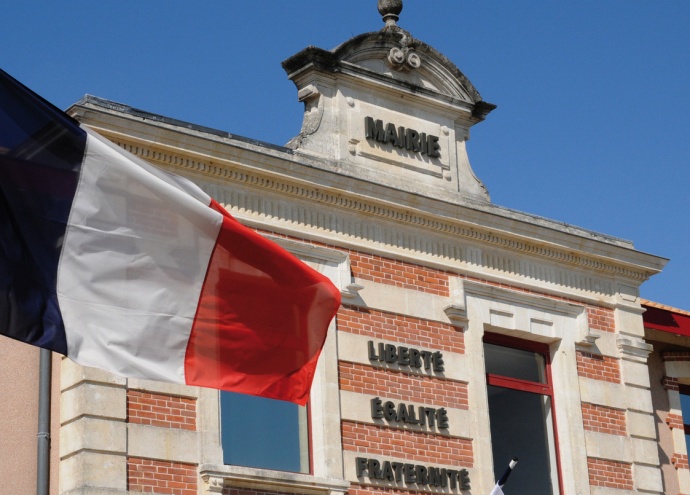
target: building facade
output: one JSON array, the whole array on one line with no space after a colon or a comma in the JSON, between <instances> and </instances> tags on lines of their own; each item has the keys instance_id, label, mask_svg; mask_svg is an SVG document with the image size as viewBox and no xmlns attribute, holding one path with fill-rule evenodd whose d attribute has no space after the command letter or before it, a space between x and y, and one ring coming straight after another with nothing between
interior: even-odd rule
<instances>
[{"instance_id":1,"label":"building facade","mask_svg":"<svg viewBox=\"0 0 690 495\"><path fill-rule=\"evenodd\" d=\"M488 494L513 455L520 459L505 493L584 495L690 493L681 401L690 382L690 337L644 324L643 314L667 310L639 300L639 285L662 269L667 260L637 251L630 242L492 204L486 188L472 170L465 146L472 128L494 109L450 60L396 25L396 12L389 10L382 31L360 35L331 50L309 47L282 63L305 108L302 129L286 146L272 145L156 115L94 97L85 97L68 112L124 149L168 171L191 178L242 222L278 243L327 276L340 288L344 301L329 331L307 408L205 389L118 377L60 359L54 371L52 493L63 495L120 495L143 492L163 495L246 494L371 495L421 493ZM149 223L157 219L142 190L140 201L127 206L129 214ZM10 493L32 493L23 485ZM161 225L161 236L175 225Z\"/></svg>"}]
</instances>

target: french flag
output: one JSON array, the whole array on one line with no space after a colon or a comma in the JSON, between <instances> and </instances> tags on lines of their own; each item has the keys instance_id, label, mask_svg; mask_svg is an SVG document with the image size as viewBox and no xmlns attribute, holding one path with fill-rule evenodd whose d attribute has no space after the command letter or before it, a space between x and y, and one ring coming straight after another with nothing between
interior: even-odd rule
<instances>
[{"instance_id":1,"label":"french flag","mask_svg":"<svg viewBox=\"0 0 690 495\"><path fill-rule=\"evenodd\" d=\"M215 388L305 404L327 331L340 303L340 292L328 279L274 243L240 224L221 206L190 181L155 168L95 134L0 70L0 334L63 354L80 364L96 367L124 376Z\"/></svg>"},{"instance_id":2,"label":"french flag","mask_svg":"<svg viewBox=\"0 0 690 495\"><path fill-rule=\"evenodd\" d=\"M510 462L508 467L506 469L503 474L499 479L490 494L491 495L504 495L503 488L507 481L507 480L518 461L518 457L513 457Z\"/></svg>"}]
</instances>

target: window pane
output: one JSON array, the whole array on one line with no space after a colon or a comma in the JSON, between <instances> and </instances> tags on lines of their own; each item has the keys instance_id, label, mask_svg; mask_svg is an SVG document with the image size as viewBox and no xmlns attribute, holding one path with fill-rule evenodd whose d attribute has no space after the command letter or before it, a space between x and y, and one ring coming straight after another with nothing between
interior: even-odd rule
<instances>
[{"instance_id":1,"label":"window pane","mask_svg":"<svg viewBox=\"0 0 690 495\"><path fill-rule=\"evenodd\" d=\"M681 386L680 399L683 422L686 426L690 424L690 395L686 394L687 388L686 386ZM687 451L690 452L690 435L686 434L685 436L686 444ZM687 432L687 426L686 429Z\"/></svg>"},{"instance_id":2,"label":"window pane","mask_svg":"<svg viewBox=\"0 0 690 495\"><path fill-rule=\"evenodd\" d=\"M513 456L517 456L520 462L511 475L505 491L508 494L553 495L558 492L558 478L554 456L555 449L552 429L551 404L548 396L493 386L487 386L495 478L499 479Z\"/></svg>"},{"instance_id":3,"label":"window pane","mask_svg":"<svg viewBox=\"0 0 690 495\"><path fill-rule=\"evenodd\" d=\"M309 472L309 467L306 408L292 403L221 391L221 439L225 464L304 473Z\"/></svg>"},{"instance_id":4,"label":"window pane","mask_svg":"<svg viewBox=\"0 0 690 495\"><path fill-rule=\"evenodd\" d=\"M690 424L690 395L685 394L680 392L681 409L683 418L685 424Z\"/></svg>"},{"instance_id":5,"label":"window pane","mask_svg":"<svg viewBox=\"0 0 690 495\"><path fill-rule=\"evenodd\" d=\"M488 373L519 379L540 383L546 383L544 369L545 371L545 359L543 355L535 352L505 347L489 343L485 343L484 348L486 371Z\"/></svg>"}]
</instances>

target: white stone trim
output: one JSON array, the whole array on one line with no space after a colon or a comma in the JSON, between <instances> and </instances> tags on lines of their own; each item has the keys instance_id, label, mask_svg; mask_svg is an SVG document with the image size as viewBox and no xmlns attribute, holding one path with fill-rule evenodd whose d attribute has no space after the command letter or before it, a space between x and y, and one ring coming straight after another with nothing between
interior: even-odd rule
<instances>
[{"instance_id":1,"label":"white stone trim","mask_svg":"<svg viewBox=\"0 0 690 495\"><path fill-rule=\"evenodd\" d=\"M674 377L679 379L680 383L688 384L690 380L690 361L664 361L665 371L666 377Z\"/></svg>"},{"instance_id":2,"label":"white stone trim","mask_svg":"<svg viewBox=\"0 0 690 495\"><path fill-rule=\"evenodd\" d=\"M343 300L344 304L363 307L380 311L448 324L453 324L444 309L452 303L452 299L425 292L362 279L355 279L354 285L361 287L355 294Z\"/></svg>"},{"instance_id":3,"label":"white stone trim","mask_svg":"<svg viewBox=\"0 0 690 495\"><path fill-rule=\"evenodd\" d=\"M537 294L522 291L509 288L495 286L470 280L465 280L459 279L454 283L458 284L462 283L462 292L459 288L455 289L462 294L471 294L477 296L481 296L497 300L506 307L515 306L526 306L549 313L572 316L579 316L583 311L583 306L574 302L564 301Z\"/></svg>"},{"instance_id":4,"label":"white stone trim","mask_svg":"<svg viewBox=\"0 0 690 495\"><path fill-rule=\"evenodd\" d=\"M311 495L334 495L345 492L349 487L350 483L338 478L326 478L296 473L291 473L234 466L207 464L201 464L199 468L200 475L204 483L202 494L220 493L224 486L240 487L256 490L262 490Z\"/></svg>"},{"instance_id":5,"label":"white stone trim","mask_svg":"<svg viewBox=\"0 0 690 495\"><path fill-rule=\"evenodd\" d=\"M147 393L167 395L177 397L181 397L191 399L199 399L201 388L192 386L142 379L129 378L127 381L127 390L135 390L142 391Z\"/></svg>"},{"instance_id":6,"label":"white stone trim","mask_svg":"<svg viewBox=\"0 0 690 495\"><path fill-rule=\"evenodd\" d=\"M70 494L75 493L85 494L96 493L127 493L126 456L122 455L113 455L89 451L82 451L74 456L61 460L59 474L60 485L59 493L64 495L66 493Z\"/></svg>"},{"instance_id":7,"label":"white stone trim","mask_svg":"<svg viewBox=\"0 0 690 495\"><path fill-rule=\"evenodd\" d=\"M605 487L597 486L592 486L590 494L593 495L639 495L640 492L636 490L624 490ZM662 495L662 493L654 491L655 492L650 492L650 495Z\"/></svg>"},{"instance_id":8,"label":"white stone trim","mask_svg":"<svg viewBox=\"0 0 690 495\"><path fill-rule=\"evenodd\" d=\"M538 295L489 286L467 281L464 285L469 320L465 338L467 368L471 371L468 394L473 408L478 411L488 410L482 337L487 330L507 335L548 344L550 348L554 396L554 411L559 442L560 463L563 487L563 493L575 493L588 494L590 489L582 414L575 345L588 330L587 317L583 306L550 299ZM493 460L488 415L479 414L473 422L475 430L472 436L475 440L475 465L483 486L490 487L493 479ZM551 324L533 325L535 321Z\"/></svg>"},{"instance_id":9,"label":"white stone trim","mask_svg":"<svg viewBox=\"0 0 690 495\"><path fill-rule=\"evenodd\" d=\"M626 396L625 386L619 383L615 383L584 377L579 377L579 389L582 402L623 410L628 408L629 401ZM644 412L652 414L652 410Z\"/></svg>"},{"instance_id":10,"label":"white stone trim","mask_svg":"<svg viewBox=\"0 0 690 495\"><path fill-rule=\"evenodd\" d=\"M645 465L635 464L633 467L633 473L634 485L638 493L639 492L644 492L656 494L662 494L663 483L661 470L658 467L658 465Z\"/></svg>"},{"instance_id":11,"label":"white stone trim","mask_svg":"<svg viewBox=\"0 0 690 495\"><path fill-rule=\"evenodd\" d=\"M657 441L656 425L654 415L651 414L628 410L626 416L626 422L629 435L632 437L642 438L650 440Z\"/></svg>"},{"instance_id":12,"label":"white stone trim","mask_svg":"<svg viewBox=\"0 0 690 495\"><path fill-rule=\"evenodd\" d=\"M624 358L631 360L635 360L639 362L645 363L649 355L653 350L653 346L643 341L645 340L622 336L617 337L617 344L620 351Z\"/></svg>"},{"instance_id":13,"label":"white stone trim","mask_svg":"<svg viewBox=\"0 0 690 495\"><path fill-rule=\"evenodd\" d=\"M189 447L197 445L197 432L183 429L158 427L132 423L127 423L127 455L133 457L189 464L199 464L199 454L198 449Z\"/></svg>"},{"instance_id":14,"label":"white stone trim","mask_svg":"<svg viewBox=\"0 0 690 495\"><path fill-rule=\"evenodd\" d=\"M126 455L127 451L126 423L104 419L86 417L82 418L62 426L60 430L59 443L62 460L84 451L92 451L111 454Z\"/></svg>"}]
</instances>

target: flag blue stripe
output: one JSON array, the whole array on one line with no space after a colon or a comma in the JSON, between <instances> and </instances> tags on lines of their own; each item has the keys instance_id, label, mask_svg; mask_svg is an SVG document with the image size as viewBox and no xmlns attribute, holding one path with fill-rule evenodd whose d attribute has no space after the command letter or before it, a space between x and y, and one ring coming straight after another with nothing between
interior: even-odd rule
<instances>
[{"instance_id":1,"label":"flag blue stripe","mask_svg":"<svg viewBox=\"0 0 690 495\"><path fill-rule=\"evenodd\" d=\"M15 339L65 354L67 350L65 331L56 294L58 266L68 219L77 187L86 141L86 134L77 123L51 104L0 70L0 190L0 333Z\"/></svg>"}]
</instances>

